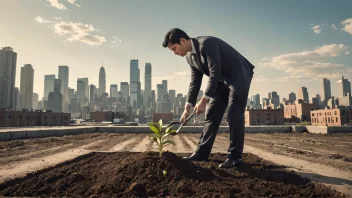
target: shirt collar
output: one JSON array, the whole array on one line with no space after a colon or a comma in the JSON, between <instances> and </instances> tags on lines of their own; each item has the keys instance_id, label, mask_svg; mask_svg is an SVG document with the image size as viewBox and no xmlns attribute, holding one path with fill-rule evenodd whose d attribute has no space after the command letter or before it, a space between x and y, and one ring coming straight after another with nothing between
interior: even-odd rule
<instances>
[{"instance_id":1,"label":"shirt collar","mask_svg":"<svg viewBox=\"0 0 352 198\"><path fill-rule=\"evenodd\" d=\"M190 39L192 48L192 52L190 53L195 54L196 54L196 52L193 41L194 40Z\"/></svg>"}]
</instances>

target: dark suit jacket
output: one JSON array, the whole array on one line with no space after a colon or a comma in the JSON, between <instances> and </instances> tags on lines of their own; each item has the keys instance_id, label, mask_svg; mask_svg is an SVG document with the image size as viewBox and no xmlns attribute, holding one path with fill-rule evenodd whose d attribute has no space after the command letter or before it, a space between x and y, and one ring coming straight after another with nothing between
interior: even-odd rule
<instances>
[{"instance_id":1,"label":"dark suit jacket","mask_svg":"<svg viewBox=\"0 0 352 198\"><path fill-rule=\"evenodd\" d=\"M191 103L194 106L196 102L199 90L200 90L203 74L207 75L210 78L206 89L204 95L213 98L215 97L217 88L220 81L229 86L229 88L237 94L242 95L248 94L248 92L253 74L254 67L250 62L231 46L219 38L208 36L201 36L196 38L191 38L193 42L196 53L196 57L191 53L187 53L186 59L191 67L191 81L188 93L187 102Z\"/></svg>"}]
</instances>

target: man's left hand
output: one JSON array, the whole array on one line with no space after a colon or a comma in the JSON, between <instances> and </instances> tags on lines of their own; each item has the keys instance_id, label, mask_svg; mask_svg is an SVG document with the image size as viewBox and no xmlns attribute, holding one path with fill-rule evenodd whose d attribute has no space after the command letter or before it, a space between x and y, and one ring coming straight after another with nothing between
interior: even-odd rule
<instances>
[{"instance_id":1,"label":"man's left hand","mask_svg":"<svg viewBox=\"0 0 352 198\"><path fill-rule=\"evenodd\" d=\"M194 111L195 111L197 115L201 114L205 111L207 102L208 102L208 99L207 99L203 97L201 99L196 105L194 109Z\"/></svg>"}]
</instances>

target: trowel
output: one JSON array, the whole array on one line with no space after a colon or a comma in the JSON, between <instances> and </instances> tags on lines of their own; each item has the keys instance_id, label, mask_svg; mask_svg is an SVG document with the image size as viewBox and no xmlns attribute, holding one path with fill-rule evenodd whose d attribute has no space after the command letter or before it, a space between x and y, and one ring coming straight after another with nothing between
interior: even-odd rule
<instances>
[{"instance_id":1,"label":"trowel","mask_svg":"<svg viewBox=\"0 0 352 198\"><path fill-rule=\"evenodd\" d=\"M172 135L177 135L183 126L187 124L187 123L196 113L195 111L189 115L186 119L184 123L176 122L172 122L168 125L167 126L166 128L173 126L180 125L177 129L176 132L169 134Z\"/></svg>"}]
</instances>

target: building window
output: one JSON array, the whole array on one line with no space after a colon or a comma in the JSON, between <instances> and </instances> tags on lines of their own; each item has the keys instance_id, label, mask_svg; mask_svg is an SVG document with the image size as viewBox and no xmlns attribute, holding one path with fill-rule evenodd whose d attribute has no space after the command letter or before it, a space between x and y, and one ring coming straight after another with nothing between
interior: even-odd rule
<instances>
[{"instance_id":1,"label":"building window","mask_svg":"<svg viewBox=\"0 0 352 198\"><path fill-rule=\"evenodd\" d=\"M337 111L335 111L335 115L337 115Z\"/></svg>"},{"instance_id":2,"label":"building window","mask_svg":"<svg viewBox=\"0 0 352 198\"><path fill-rule=\"evenodd\" d=\"M338 117L336 117L336 123L338 123Z\"/></svg>"},{"instance_id":3,"label":"building window","mask_svg":"<svg viewBox=\"0 0 352 198\"><path fill-rule=\"evenodd\" d=\"M328 119L328 123L330 123L330 116Z\"/></svg>"},{"instance_id":4,"label":"building window","mask_svg":"<svg viewBox=\"0 0 352 198\"><path fill-rule=\"evenodd\" d=\"M260 123L260 119L258 117L257 119L257 123Z\"/></svg>"},{"instance_id":5,"label":"building window","mask_svg":"<svg viewBox=\"0 0 352 198\"><path fill-rule=\"evenodd\" d=\"M312 113L312 116L314 116L314 113Z\"/></svg>"},{"instance_id":6,"label":"building window","mask_svg":"<svg viewBox=\"0 0 352 198\"><path fill-rule=\"evenodd\" d=\"M7 114L6 120L7 118L7 120L11 120L11 114Z\"/></svg>"}]
</instances>

